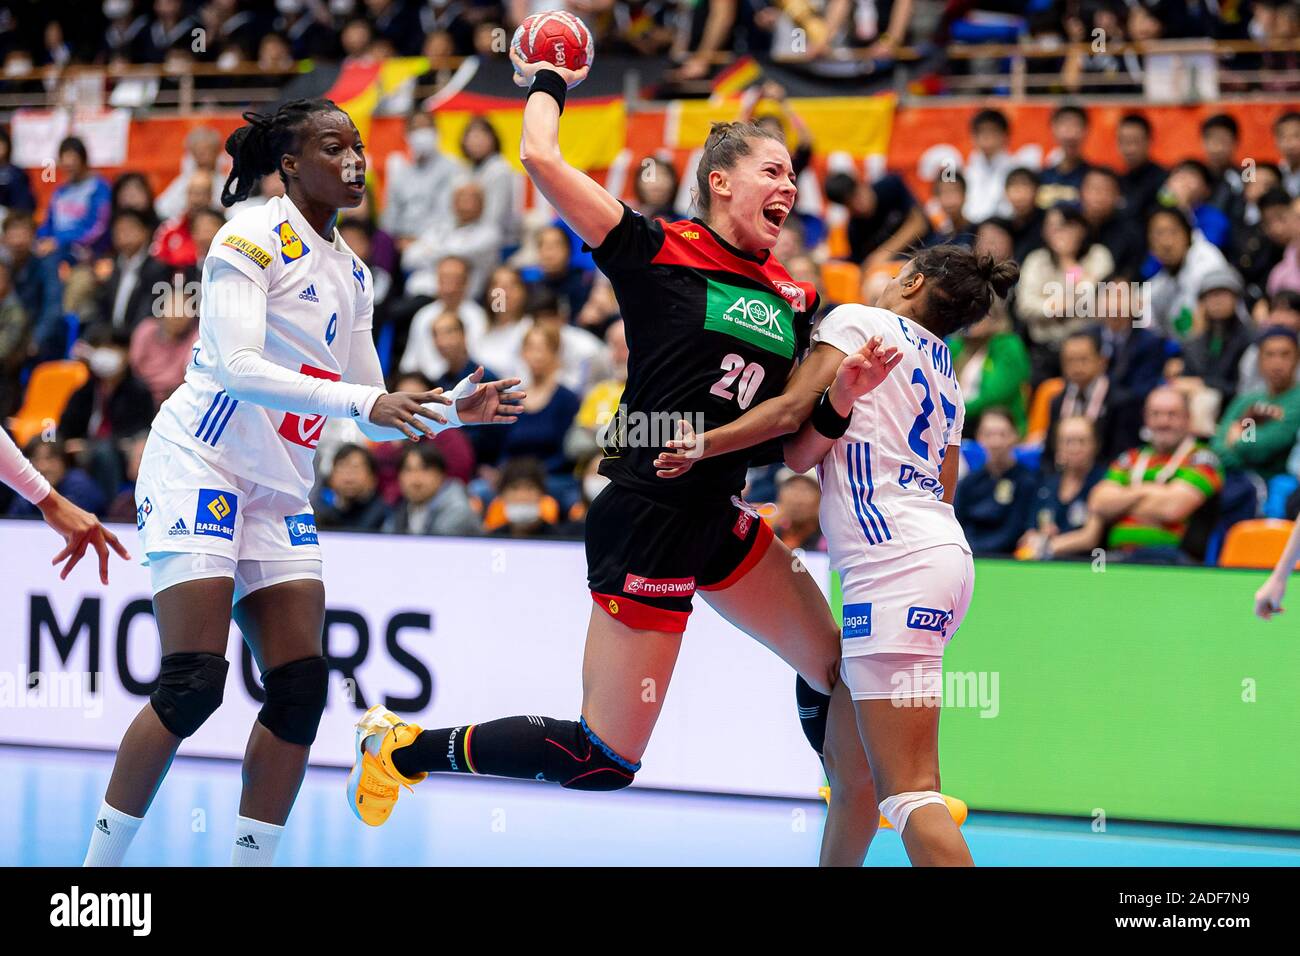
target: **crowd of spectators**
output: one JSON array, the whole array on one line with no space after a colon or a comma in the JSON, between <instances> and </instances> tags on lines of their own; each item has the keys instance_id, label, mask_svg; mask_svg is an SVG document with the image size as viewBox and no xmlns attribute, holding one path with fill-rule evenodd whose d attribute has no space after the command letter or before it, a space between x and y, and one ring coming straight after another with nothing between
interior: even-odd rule
<instances>
[{"instance_id":1,"label":"crowd of spectators","mask_svg":"<svg viewBox=\"0 0 1300 956\"><path fill-rule=\"evenodd\" d=\"M1203 561L1226 522L1260 514L1291 516L1300 507L1296 339L1300 324L1300 112L1276 119L1270 156L1243 157L1231 115L1210 116L1184 158L1166 169L1150 158L1156 130L1140 114L1125 115L1117 129L1118 168L1094 165L1082 155L1090 118L1084 106L1061 105L1051 118L1050 141L1012 155L1009 118L997 109L980 110L971 122L972 153L915 195L899 169L870 180L853 171L814 172L815 143L776 85L763 84L744 97L746 116L762 97L772 105L760 121L788 135L807 201L787 223L775 253L796 278L820 283L824 266L838 257L859 266L865 303L918 245L955 241L1021 263L1021 282L988 316L949 341L968 410L958 511L976 553L1037 558L1087 555L1100 546L1132 559ZM480 364L490 377L521 377L530 395L517 425L450 431L419 447L368 446L350 422L330 422L321 441L315 502L321 526L401 533L575 534L604 480L596 472L600 430L617 408L627 370L627 343L612 290L572 232L542 209L524 212L522 177L502 155L499 133L485 116L467 124L455 155L443 153L434 114L416 111L405 122L405 149L389 157L384 195L374 192L337 222L344 239L374 273L376 340L393 389L448 388ZM198 281L209 244L230 214L217 202L225 176L220 135L202 126L192 131L174 180L155 196L146 177L128 170L109 182L89 167L85 145L71 137L58 146L58 186L38 216L27 172L9 162L9 137L0 135L0 417L17 412L33 369L48 360L81 359L89 373L64 410L55 441L44 432L28 450L62 493L97 514L128 519L136 463L154 411L182 379L197 336ZM772 466L751 472L750 500L776 503L771 517L784 539L818 548L815 483ZM689 214L681 185L695 178L665 154L639 163L632 206L647 215L681 218ZM279 17L317 16L313 3L279 3ZM284 188L269 175L247 203L265 202ZM373 16L408 8L389 0L364 4ZM483 10L492 5L434 5L418 13ZM22 502L2 501L0 513L22 514Z\"/></svg>"},{"instance_id":2,"label":"crowd of spectators","mask_svg":"<svg viewBox=\"0 0 1300 956\"><path fill-rule=\"evenodd\" d=\"M1270 73L1265 79L1229 81L1274 90L1296 90L1300 54L1292 50L1222 54L1135 53L1116 46L1126 41L1201 38L1287 43L1300 37L1300 7L1292 0L1249 0L1222 4L1207 0L975 0L744 0L321 0L0 0L0 61L10 74L73 64L161 64L174 73L195 62L230 69L255 66L263 72L292 72L301 61L328 62L420 54L435 60L428 78L435 83L451 74L446 58L479 54L500 56L503 38L531 13L565 7L585 20L603 53L666 58L673 64L669 80L692 81L714 76L729 56L752 55L798 61L803 72L828 79L887 77L904 47L920 50L927 82L941 89L944 75L970 67L969 61L945 59L944 51L962 43L1017 43L1045 54L1029 61L1030 72L1051 77L1052 87L1067 92L1143 92L1153 100L1187 88L1206 96L1217 65ZM993 58L983 67L994 72L1007 69L1005 58ZM1088 53L1061 53L1066 43L1087 44Z\"/></svg>"}]
</instances>

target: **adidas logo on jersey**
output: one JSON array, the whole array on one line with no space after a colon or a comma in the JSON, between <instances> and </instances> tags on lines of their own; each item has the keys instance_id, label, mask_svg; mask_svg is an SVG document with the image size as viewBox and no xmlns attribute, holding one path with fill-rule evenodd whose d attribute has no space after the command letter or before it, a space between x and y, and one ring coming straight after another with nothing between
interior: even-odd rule
<instances>
[{"instance_id":1,"label":"adidas logo on jersey","mask_svg":"<svg viewBox=\"0 0 1300 956\"><path fill-rule=\"evenodd\" d=\"M175 536L188 535L189 531L183 519L184 518L179 518L169 530L169 536Z\"/></svg>"},{"instance_id":2,"label":"adidas logo on jersey","mask_svg":"<svg viewBox=\"0 0 1300 956\"><path fill-rule=\"evenodd\" d=\"M299 293L299 299L315 303L319 303L319 299L313 284L309 284L303 291Z\"/></svg>"},{"instance_id":3,"label":"adidas logo on jersey","mask_svg":"<svg viewBox=\"0 0 1300 956\"><path fill-rule=\"evenodd\" d=\"M242 848L254 850L259 850L261 849L254 839L253 835L249 834L239 838L236 841L236 845Z\"/></svg>"},{"instance_id":4,"label":"adidas logo on jersey","mask_svg":"<svg viewBox=\"0 0 1300 956\"><path fill-rule=\"evenodd\" d=\"M100 818L96 823L95 828L108 836L110 832L107 819L105 818Z\"/></svg>"}]
</instances>

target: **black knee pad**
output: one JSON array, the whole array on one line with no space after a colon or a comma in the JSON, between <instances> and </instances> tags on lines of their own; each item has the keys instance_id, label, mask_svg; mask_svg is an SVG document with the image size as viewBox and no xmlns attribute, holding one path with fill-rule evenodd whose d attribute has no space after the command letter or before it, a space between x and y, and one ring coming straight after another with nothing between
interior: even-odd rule
<instances>
[{"instance_id":1,"label":"black knee pad","mask_svg":"<svg viewBox=\"0 0 1300 956\"><path fill-rule=\"evenodd\" d=\"M267 671L261 676L266 699L258 715L259 722L279 738L290 743L308 746L313 743L326 702L328 690L328 666L324 657L318 656L288 663Z\"/></svg>"},{"instance_id":2,"label":"black knee pad","mask_svg":"<svg viewBox=\"0 0 1300 956\"><path fill-rule=\"evenodd\" d=\"M224 657L208 653L180 652L163 655L157 688L150 696L151 704L164 727L174 735L183 739L197 731L222 703L225 681L229 665Z\"/></svg>"},{"instance_id":3,"label":"black knee pad","mask_svg":"<svg viewBox=\"0 0 1300 956\"><path fill-rule=\"evenodd\" d=\"M546 727L548 732L544 774L545 779L559 783L563 788L586 791L611 791L623 789L631 784L642 764L629 762L609 748L587 725L584 717L578 722L549 720Z\"/></svg>"},{"instance_id":4,"label":"black knee pad","mask_svg":"<svg viewBox=\"0 0 1300 956\"><path fill-rule=\"evenodd\" d=\"M830 696L822 694L806 682L801 676L796 675L796 699L801 727L808 741L819 757L823 756L830 702Z\"/></svg>"}]
</instances>

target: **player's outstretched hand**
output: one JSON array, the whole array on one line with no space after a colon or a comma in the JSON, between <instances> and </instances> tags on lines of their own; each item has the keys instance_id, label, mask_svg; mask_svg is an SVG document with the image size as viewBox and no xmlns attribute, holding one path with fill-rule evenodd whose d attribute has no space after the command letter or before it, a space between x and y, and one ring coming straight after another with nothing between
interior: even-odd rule
<instances>
[{"instance_id":1,"label":"player's outstretched hand","mask_svg":"<svg viewBox=\"0 0 1300 956\"><path fill-rule=\"evenodd\" d=\"M1262 587L1255 594L1255 614L1263 620L1269 620L1273 614L1284 612L1281 603L1286 587L1286 578L1278 580L1275 575L1271 575Z\"/></svg>"},{"instance_id":2,"label":"player's outstretched hand","mask_svg":"<svg viewBox=\"0 0 1300 956\"><path fill-rule=\"evenodd\" d=\"M65 539L65 547L50 562L55 565L67 559L59 575L64 580L84 555L88 546L93 546L98 555L101 583L109 584L108 567L111 547L124 560L130 560L130 555L114 534L103 526L95 516L74 505L56 491L51 490L48 496L37 505L48 524Z\"/></svg>"},{"instance_id":3,"label":"player's outstretched hand","mask_svg":"<svg viewBox=\"0 0 1300 956\"><path fill-rule=\"evenodd\" d=\"M481 382L485 370L480 366L469 377L477 386L473 393L457 401L456 410L462 422L468 424L508 424L516 422L527 392L513 390L522 383L518 378Z\"/></svg>"},{"instance_id":4,"label":"player's outstretched hand","mask_svg":"<svg viewBox=\"0 0 1300 956\"><path fill-rule=\"evenodd\" d=\"M522 88L530 86L533 78L539 70L548 69L557 72L565 82L568 89L573 89L587 77L590 67L586 66L576 71L554 65L546 61L528 63L520 56L516 50L512 47L509 52L510 58L515 68L514 83Z\"/></svg>"},{"instance_id":5,"label":"player's outstretched hand","mask_svg":"<svg viewBox=\"0 0 1300 956\"><path fill-rule=\"evenodd\" d=\"M903 354L894 346L884 347L882 337L877 335L871 337L861 349L845 357L842 361L830 389L830 400L836 411L843 415L849 414L857 399L877 387L901 360Z\"/></svg>"},{"instance_id":6,"label":"player's outstretched hand","mask_svg":"<svg viewBox=\"0 0 1300 956\"><path fill-rule=\"evenodd\" d=\"M420 418L426 418L440 424L446 424L446 417L425 406L432 404L451 405L451 400L442 394L444 389L439 388L426 392L405 392L387 393L377 398L370 415L370 421L378 425L398 429L413 441L418 441L422 435L431 437L435 434Z\"/></svg>"},{"instance_id":7,"label":"player's outstretched hand","mask_svg":"<svg viewBox=\"0 0 1300 956\"><path fill-rule=\"evenodd\" d=\"M678 419L676 433L677 437L666 442L664 451L659 453L654 463L657 478L674 478L685 474L702 455L707 439L702 436L697 436L690 424L684 419Z\"/></svg>"}]
</instances>

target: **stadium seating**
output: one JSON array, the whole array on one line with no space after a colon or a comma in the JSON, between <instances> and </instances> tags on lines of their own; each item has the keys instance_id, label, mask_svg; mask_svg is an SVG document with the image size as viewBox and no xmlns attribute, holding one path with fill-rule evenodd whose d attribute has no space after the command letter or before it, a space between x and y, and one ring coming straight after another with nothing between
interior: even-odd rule
<instances>
[{"instance_id":1,"label":"stadium seating","mask_svg":"<svg viewBox=\"0 0 1300 956\"><path fill-rule=\"evenodd\" d=\"M1219 566L1229 568L1271 569L1281 556L1294 524L1292 521L1266 518L1238 522L1228 530L1218 561Z\"/></svg>"},{"instance_id":2,"label":"stadium seating","mask_svg":"<svg viewBox=\"0 0 1300 956\"><path fill-rule=\"evenodd\" d=\"M21 446L37 435L51 422L58 422L71 395L87 381L89 373L86 365L79 361L62 360L42 363L32 371L22 406L16 414L7 422L16 442Z\"/></svg>"}]
</instances>

